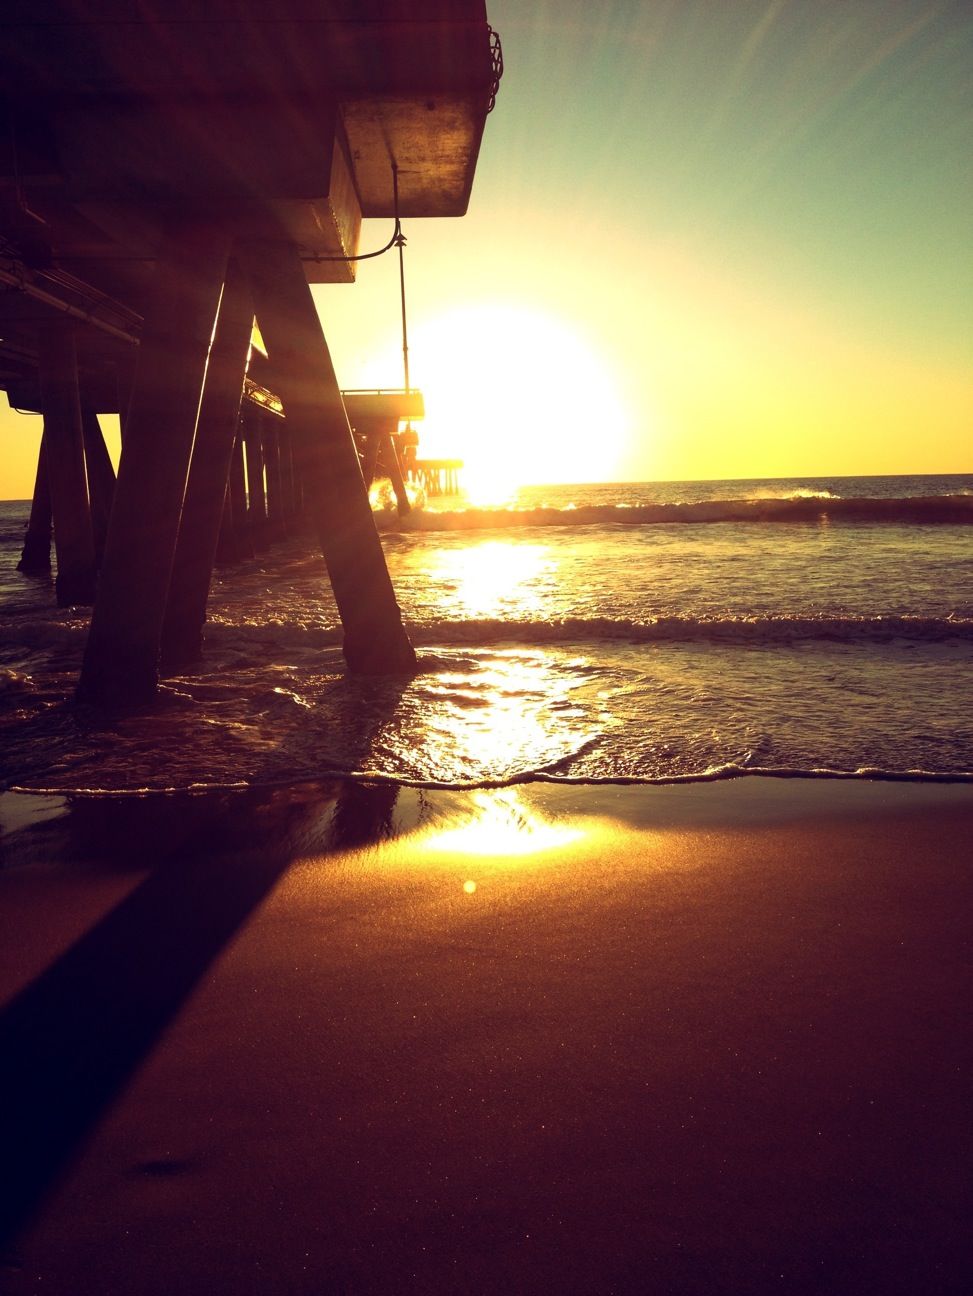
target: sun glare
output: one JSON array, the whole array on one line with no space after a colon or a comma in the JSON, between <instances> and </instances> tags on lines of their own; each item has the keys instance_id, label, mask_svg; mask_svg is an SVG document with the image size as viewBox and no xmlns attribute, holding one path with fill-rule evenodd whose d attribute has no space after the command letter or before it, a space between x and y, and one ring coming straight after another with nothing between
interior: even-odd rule
<instances>
[{"instance_id":1,"label":"sun glare","mask_svg":"<svg viewBox=\"0 0 973 1296\"><path fill-rule=\"evenodd\" d=\"M558 563L547 545L518 543L484 539L478 543L459 548L444 548L437 553L430 564L429 577L449 592L455 617L487 618L513 615L527 620L541 614L542 592L558 579Z\"/></svg>"},{"instance_id":2,"label":"sun glare","mask_svg":"<svg viewBox=\"0 0 973 1296\"><path fill-rule=\"evenodd\" d=\"M503 503L522 484L616 480L631 437L632 421L611 366L576 326L530 306L477 301L409 326L413 381L425 394L426 418L420 426L420 458L450 458L463 460L462 484L473 504ZM396 362L391 353L376 370L394 371Z\"/></svg>"},{"instance_id":3,"label":"sun glare","mask_svg":"<svg viewBox=\"0 0 973 1296\"><path fill-rule=\"evenodd\" d=\"M563 846L580 838L583 834L580 827L543 819L525 806L513 788L500 790L475 792L470 795L471 812L455 824L430 834L425 843L428 849L463 856L489 856L495 864ZM471 895L477 888L473 880L464 882L464 890Z\"/></svg>"}]
</instances>

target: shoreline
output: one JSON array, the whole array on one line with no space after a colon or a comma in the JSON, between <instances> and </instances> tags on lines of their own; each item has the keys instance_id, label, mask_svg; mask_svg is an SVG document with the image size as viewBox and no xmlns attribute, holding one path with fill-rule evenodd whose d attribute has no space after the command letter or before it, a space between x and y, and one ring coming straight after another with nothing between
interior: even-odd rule
<instances>
[{"instance_id":1,"label":"shoreline","mask_svg":"<svg viewBox=\"0 0 973 1296\"><path fill-rule=\"evenodd\" d=\"M968 1194L964 1075L970 869L961 851L973 834L973 789L968 785L746 779L647 788L535 785L480 792L431 792L347 783L224 798L142 799L81 799L67 812L37 799L34 825L4 833L0 893L12 922L0 959L3 1043L14 1073L4 1135L13 1150L6 1207L11 1228L0 1289L18 1294L42 1286L56 1295L231 1291L306 1293L708 1292L949 1293L963 1291Z\"/></svg>"},{"instance_id":2,"label":"shoreline","mask_svg":"<svg viewBox=\"0 0 973 1296\"><path fill-rule=\"evenodd\" d=\"M564 814L564 807L589 801L596 813L603 807L633 822L650 824L650 806L665 812L666 823L679 805L684 808L678 821L688 826L714 819L734 820L799 817L813 809L855 811L918 809L954 804L973 806L973 775L966 772L881 772L740 770L730 773L719 771L654 780L623 776L601 779L537 775L459 785L366 772L328 774L316 779L285 778L251 784L195 785L183 788L0 788L0 868L18 861L16 850L8 862L3 858L4 840L9 851L12 834L69 813L75 805L208 805L214 807L215 815L244 813L264 801L282 797L309 803L336 797L340 788L382 788L403 797L430 796L459 804L478 793L518 793L545 809ZM409 831L412 821L406 814L402 831Z\"/></svg>"}]
</instances>

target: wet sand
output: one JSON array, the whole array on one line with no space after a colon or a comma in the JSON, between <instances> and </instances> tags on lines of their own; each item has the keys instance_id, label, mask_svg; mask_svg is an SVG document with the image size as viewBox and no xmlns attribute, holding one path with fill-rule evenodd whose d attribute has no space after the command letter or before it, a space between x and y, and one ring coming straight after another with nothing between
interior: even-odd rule
<instances>
[{"instance_id":1,"label":"wet sand","mask_svg":"<svg viewBox=\"0 0 973 1296\"><path fill-rule=\"evenodd\" d=\"M973 787L756 780L667 788L537 787L461 794L332 785L241 797L76 802L0 797L0 897L8 933L0 957L0 1038L10 1081L4 1109L6 1243L0 1290L72 1296L152 1293L725 1293L958 1293L967 1289L970 842L973 838Z\"/></svg>"}]
</instances>

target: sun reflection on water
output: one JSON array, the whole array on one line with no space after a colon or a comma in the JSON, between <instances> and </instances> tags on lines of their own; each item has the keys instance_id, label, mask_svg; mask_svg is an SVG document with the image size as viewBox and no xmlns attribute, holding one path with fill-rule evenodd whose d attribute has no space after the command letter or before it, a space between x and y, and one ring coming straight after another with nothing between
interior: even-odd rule
<instances>
[{"instance_id":1,"label":"sun reflection on water","mask_svg":"<svg viewBox=\"0 0 973 1296\"><path fill-rule=\"evenodd\" d=\"M525 766L537 770L554 770L570 755L595 740L596 731L587 709L573 695L577 690L577 677L552 670L549 654L506 649L494 651L492 661L471 672L445 671L423 677L416 699L424 714L422 756L425 768L435 769L438 777L468 780L499 777ZM394 735L387 734L384 741L391 743Z\"/></svg>"},{"instance_id":2,"label":"sun reflection on water","mask_svg":"<svg viewBox=\"0 0 973 1296\"><path fill-rule=\"evenodd\" d=\"M429 575L434 582L449 587L452 614L476 617L516 616L520 618L531 618L542 614L548 583L556 578L558 564L549 545L516 543L491 540L472 546L441 550L435 557Z\"/></svg>"}]
</instances>

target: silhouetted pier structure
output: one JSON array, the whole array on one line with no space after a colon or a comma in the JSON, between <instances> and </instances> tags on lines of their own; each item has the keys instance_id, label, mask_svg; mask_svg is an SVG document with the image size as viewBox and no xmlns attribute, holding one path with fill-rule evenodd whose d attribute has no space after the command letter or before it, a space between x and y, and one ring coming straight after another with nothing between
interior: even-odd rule
<instances>
[{"instance_id":1,"label":"silhouetted pier structure","mask_svg":"<svg viewBox=\"0 0 973 1296\"><path fill-rule=\"evenodd\" d=\"M213 560L258 546L302 514L317 532L342 621L346 662L359 673L410 670L416 661L391 587L349 421L356 420L367 463L393 471L391 408L372 393L342 395L308 284L353 281L362 218L460 216L467 209L482 133L502 73L498 43L479 0L233 0L7 0L0 15L0 381L13 407L43 412L44 432L22 566L36 571L49 562L52 525L60 604L95 603L77 694L97 704L139 702L155 693L161 659L172 666L198 655ZM119 414L123 449L116 482L105 448L98 415ZM267 356L250 348L255 316Z\"/></svg>"},{"instance_id":2,"label":"silhouetted pier structure","mask_svg":"<svg viewBox=\"0 0 973 1296\"><path fill-rule=\"evenodd\" d=\"M424 403L421 393L415 389L387 390L343 390L342 396L347 414L359 448L366 487L370 486L376 476L386 475L392 484L400 515L405 515L411 510L405 484L404 467L397 447L399 422L406 420L421 419L424 415Z\"/></svg>"},{"instance_id":3,"label":"silhouetted pier structure","mask_svg":"<svg viewBox=\"0 0 973 1296\"><path fill-rule=\"evenodd\" d=\"M417 459L412 468L412 477L421 484L427 495L436 496L447 494L456 494L459 490L459 474L464 465L462 460L454 459Z\"/></svg>"}]
</instances>

